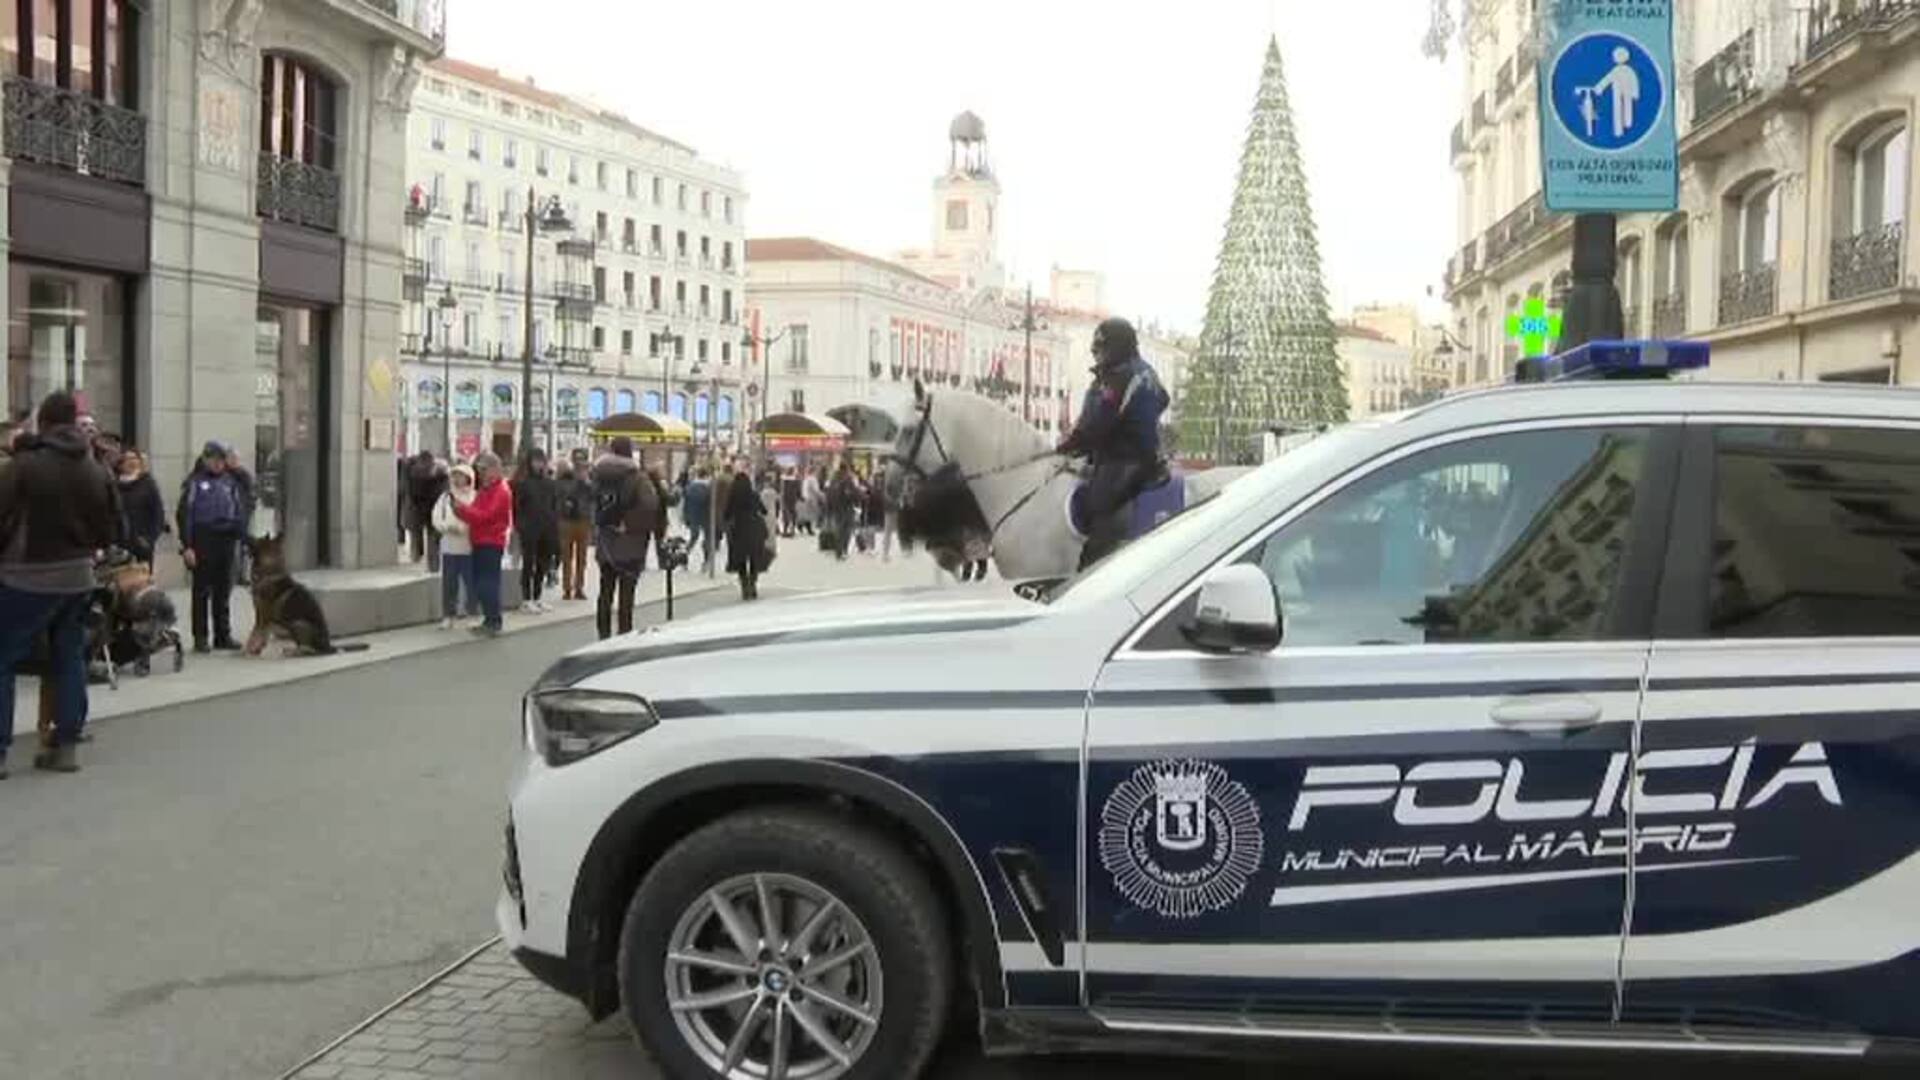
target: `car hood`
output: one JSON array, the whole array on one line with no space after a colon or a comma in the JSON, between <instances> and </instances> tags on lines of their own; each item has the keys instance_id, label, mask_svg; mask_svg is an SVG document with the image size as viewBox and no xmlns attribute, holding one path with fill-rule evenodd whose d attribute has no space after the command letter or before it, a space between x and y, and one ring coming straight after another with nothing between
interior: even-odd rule
<instances>
[{"instance_id":1,"label":"car hood","mask_svg":"<svg viewBox=\"0 0 1920 1080\"><path fill-rule=\"evenodd\" d=\"M811 593L735 605L588 645L560 659L540 679L535 689L571 685L596 673L637 661L736 648L770 645L783 641L886 636L908 628L970 630L1013 625L1040 616L1046 609L1009 591L985 594L938 586L908 588L875 588Z\"/></svg>"}]
</instances>

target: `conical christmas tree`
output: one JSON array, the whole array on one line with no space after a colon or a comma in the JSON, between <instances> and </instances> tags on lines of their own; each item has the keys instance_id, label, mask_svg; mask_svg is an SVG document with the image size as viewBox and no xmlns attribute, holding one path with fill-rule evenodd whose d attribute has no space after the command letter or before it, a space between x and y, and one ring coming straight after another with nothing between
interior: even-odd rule
<instances>
[{"instance_id":1,"label":"conical christmas tree","mask_svg":"<svg viewBox=\"0 0 1920 1080\"><path fill-rule=\"evenodd\" d=\"M1237 185L1217 263L1200 344L1184 384L1178 410L1179 447L1182 455L1234 463L1256 459L1259 433L1274 425L1298 429L1347 419L1347 394L1337 356L1306 184L1289 104L1278 41L1270 38L1262 80L1250 122Z\"/></svg>"}]
</instances>

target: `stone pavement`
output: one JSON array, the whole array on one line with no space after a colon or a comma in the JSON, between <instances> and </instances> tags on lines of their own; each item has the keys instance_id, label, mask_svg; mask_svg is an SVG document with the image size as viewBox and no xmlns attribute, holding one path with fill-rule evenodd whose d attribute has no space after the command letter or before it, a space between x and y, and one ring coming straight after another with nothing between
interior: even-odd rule
<instances>
[{"instance_id":1,"label":"stone pavement","mask_svg":"<svg viewBox=\"0 0 1920 1080\"><path fill-rule=\"evenodd\" d=\"M653 1075L619 1015L594 1024L579 1004L539 984L495 941L286 1075L286 1080L423 1080L434 1077L459 1077L465 1080L533 1080L560 1076L572 1080Z\"/></svg>"}]
</instances>

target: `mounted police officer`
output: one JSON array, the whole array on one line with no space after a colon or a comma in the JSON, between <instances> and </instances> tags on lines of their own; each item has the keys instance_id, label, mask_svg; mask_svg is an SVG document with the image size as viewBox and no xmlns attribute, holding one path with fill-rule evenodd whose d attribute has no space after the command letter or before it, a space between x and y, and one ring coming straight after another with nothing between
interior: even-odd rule
<instances>
[{"instance_id":1,"label":"mounted police officer","mask_svg":"<svg viewBox=\"0 0 1920 1080\"><path fill-rule=\"evenodd\" d=\"M1135 497L1163 477L1158 424L1171 399L1153 368L1139 353L1136 331L1127 320L1115 317L1099 323L1092 340L1093 380L1086 393L1075 426L1056 448L1062 455L1087 457L1091 468L1080 503L1088 529L1079 564L1083 569L1120 547L1128 538L1127 508Z\"/></svg>"}]
</instances>

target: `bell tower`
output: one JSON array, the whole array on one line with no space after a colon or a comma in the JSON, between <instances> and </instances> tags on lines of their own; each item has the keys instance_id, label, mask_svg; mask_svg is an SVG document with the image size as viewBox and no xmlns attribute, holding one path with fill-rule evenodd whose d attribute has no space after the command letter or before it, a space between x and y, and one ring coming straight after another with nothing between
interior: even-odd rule
<instances>
[{"instance_id":1,"label":"bell tower","mask_svg":"<svg viewBox=\"0 0 1920 1080\"><path fill-rule=\"evenodd\" d=\"M947 171L934 182L932 261L939 265L938 277L961 289L996 288L1003 284L1003 273L997 254L999 185L990 165L984 121L969 110L954 117L949 128L950 157Z\"/></svg>"}]
</instances>

